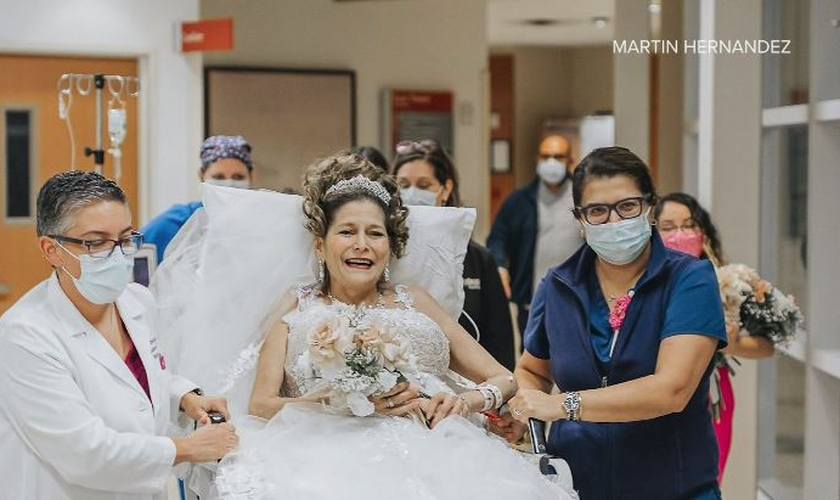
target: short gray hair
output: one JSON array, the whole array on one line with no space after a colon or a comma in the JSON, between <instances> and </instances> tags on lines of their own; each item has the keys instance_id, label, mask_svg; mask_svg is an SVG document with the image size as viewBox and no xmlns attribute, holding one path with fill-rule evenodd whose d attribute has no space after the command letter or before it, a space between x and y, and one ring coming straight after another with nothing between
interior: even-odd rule
<instances>
[{"instance_id":1,"label":"short gray hair","mask_svg":"<svg viewBox=\"0 0 840 500\"><path fill-rule=\"evenodd\" d=\"M82 171L75 170L57 174L48 179L39 192L37 200L37 236L54 235L63 235L70 223L70 217L80 209L103 201L113 201L126 204L126 196L123 190L113 181L95 172Z\"/></svg>"}]
</instances>

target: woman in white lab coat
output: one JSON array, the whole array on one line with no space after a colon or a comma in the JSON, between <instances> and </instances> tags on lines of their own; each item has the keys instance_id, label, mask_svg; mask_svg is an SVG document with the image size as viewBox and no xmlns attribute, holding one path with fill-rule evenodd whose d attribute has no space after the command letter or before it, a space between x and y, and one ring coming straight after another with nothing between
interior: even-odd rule
<instances>
[{"instance_id":1,"label":"woman in white lab coat","mask_svg":"<svg viewBox=\"0 0 840 500\"><path fill-rule=\"evenodd\" d=\"M42 253L55 272L18 301L0 319L0 497L12 499L147 499L163 497L172 466L181 462L216 461L237 445L237 437L231 424L207 425L182 438L164 437L180 408L188 418L209 424L208 411L227 412L225 399L205 397L190 381L170 374L154 333L154 299L144 287L130 283L133 253L142 242L142 236L132 231L131 218L124 192L113 182L96 173L73 171L52 176L38 193L37 230Z\"/></svg>"}]
</instances>

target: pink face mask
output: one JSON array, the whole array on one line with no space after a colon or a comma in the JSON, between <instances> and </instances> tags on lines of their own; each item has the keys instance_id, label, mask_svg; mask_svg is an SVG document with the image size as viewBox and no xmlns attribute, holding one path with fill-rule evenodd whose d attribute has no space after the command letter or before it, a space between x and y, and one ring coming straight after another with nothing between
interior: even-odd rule
<instances>
[{"instance_id":1,"label":"pink face mask","mask_svg":"<svg viewBox=\"0 0 840 500\"><path fill-rule=\"evenodd\" d=\"M681 231L676 231L663 237L663 243L668 248L682 252L700 258L703 254L703 250L704 236L699 233L685 233Z\"/></svg>"}]
</instances>

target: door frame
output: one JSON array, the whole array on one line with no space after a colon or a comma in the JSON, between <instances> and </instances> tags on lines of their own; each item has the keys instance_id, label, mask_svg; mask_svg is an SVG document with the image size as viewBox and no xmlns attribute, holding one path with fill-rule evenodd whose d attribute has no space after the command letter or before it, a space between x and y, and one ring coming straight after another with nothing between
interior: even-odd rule
<instances>
[{"instance_id":1,"label":"door frame","mask_svg":"<svg viewBox=\"0 0 840 500\"><path fill-rule=\"evenodd\" d=\"M155 50L140 46L101 47L97 45L81 44L30 44L4 41L4 46L0 47L0 55L31 56L101 58L133 58L137 60L137 76L140 82L140 98L137 104L138 116L137 178L138 194L137 205L139 213L132 215L135 221L148 220L151 210L151 175L148 156L145 152L150 150L150 112L155 93L148 91L150 84L150 76L156 73L158 55ZM36 193L41 186L35 186ZM42 121L46 117L38 116Z\"/></svg>"}]
</instances>

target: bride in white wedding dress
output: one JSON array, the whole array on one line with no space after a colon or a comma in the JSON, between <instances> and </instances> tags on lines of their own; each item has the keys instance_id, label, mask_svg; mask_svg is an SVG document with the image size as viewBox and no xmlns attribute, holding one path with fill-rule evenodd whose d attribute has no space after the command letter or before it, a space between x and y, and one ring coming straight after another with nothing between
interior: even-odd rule
<instances>
[{"instance_id":1,"label":"bride in white wedding dress","mask_svg":"<svg viewBox=\"0 0 840 500\"><path fill-rule=\"evenodd\" d=\"M403 254L407 242L406 216L395 181L358 156L335 156L311 167L305 180L304 211L306 228L314 235L319 274L316 284L295 288L274 307L276 320L260 343L251 347L252 353L259 349L247 411L252 416L233 418L241 438L239 450L220 461L209 497L225 499L415 499L460 500L466 497L572 500L578 496L541 475L535 464L509 448L503 440L484 432L481 413L498 409L517 389L512 374L499 364L423 289L391 284L389 263ZM391 336L398 350L383 357L411 360L411 370L403 370L400 383L385 382L386 391L366 393L375 413L364 417L346 394L326 382L309 354L315 349L336 342L328 327L338 319L362 332L372 325ZM460 375L461 383L452 383L451 372Z\"/></svg>"}]
</instances>

